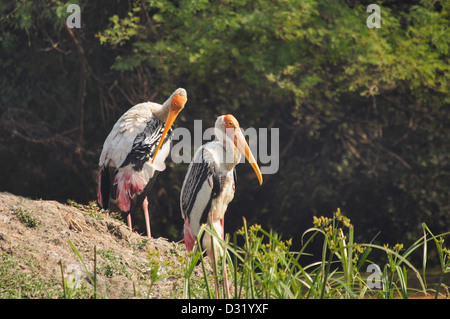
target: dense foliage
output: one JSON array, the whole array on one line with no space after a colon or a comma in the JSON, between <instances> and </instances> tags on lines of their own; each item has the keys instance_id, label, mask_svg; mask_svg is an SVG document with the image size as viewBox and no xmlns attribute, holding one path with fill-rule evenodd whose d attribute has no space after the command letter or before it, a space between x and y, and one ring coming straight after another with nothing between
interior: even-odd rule
<instances>
[{"instance_id":1,"label":"dense foliage","mask_svg":"<svg viewBox=\"0 0 450 319\"><path fill-rule=\"evenodd\" d=\"M382 231L376 240L398 242L417 238L423 221L436 233L450 230L450 176L449 49L450 1L375 1L381 7L381 27L371 29L366 25L368 1L347 0L255 1L230 0L226 1L155 0L127 1L42 1L20 0L1 2L0 7L1 70L0 75L0 189L27 196L86 202L95 199L95 175L102 144L113 124L123 112L136 103L149 100L163 102L176 87L185 87L188 93L188 103L175 125L193 130L193 119L203 119L203 128L211 126L218 115L232 112L244 127L280 128L279 169L276 174L264 176L264 185L259 187L248 164L238 166L238 182L236 195L227 212L227 232L241 224L241 216L289 236L300 236L314 216L331 214L339 206L369 241ZM150 200L154 235L180 239L182 226L178 201L181 184L188 165L170 163L167 170L160 175ZM69 15L66 9L70 2L81 6L81 29L69 29L64 23Z\"/></svg>"}]
</instances>

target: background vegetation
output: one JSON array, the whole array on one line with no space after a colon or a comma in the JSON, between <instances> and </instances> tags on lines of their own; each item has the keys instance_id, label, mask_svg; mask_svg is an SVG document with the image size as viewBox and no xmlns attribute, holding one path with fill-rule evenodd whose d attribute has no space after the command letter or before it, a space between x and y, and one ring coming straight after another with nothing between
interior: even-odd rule
<instances>
[{"instance_id":1,"label":"background vegetation","mask_svg":"<svg viewBox=\"0 0 450 319\"><path fill-rule=\"evenodd\" d=\"M103 142L118 117L134 104L147 100L163 102L176 87L186 87L189 101L175 125L192 129L194 119L202 119L204 128L212 126L218 114L233 113L244 127L280 127L280 165L277 174L264 176L264 184L260 188L247 164L238 166L238 182L236 195L227 212L226 229L229 233L241 225L242 217L294 239L293 245L298 245L302 234L310 226L314 216L329 215L339 207L353 222L359 242L391 243L410 242L422 235L422 221L435 233L448 232L450 223L450 176L449 49L450 1L322 1L314 0L292 1L173 1L163 0L119 1L44 1L19 0L0 2L0 190L35 198L54 199L64 202L71 198L83 204L95 199L97 165ZM150 199L153 235L181 240L182 221L179 208L179 192L188 164L169 164L167 170L160 175ZM81 6L81 29L69 29L64 24L69 14L66 9L70 2ZM366 7L371 3L380 4L382 23L379 29L368 29Z\"/></svg>"}]
</instances>

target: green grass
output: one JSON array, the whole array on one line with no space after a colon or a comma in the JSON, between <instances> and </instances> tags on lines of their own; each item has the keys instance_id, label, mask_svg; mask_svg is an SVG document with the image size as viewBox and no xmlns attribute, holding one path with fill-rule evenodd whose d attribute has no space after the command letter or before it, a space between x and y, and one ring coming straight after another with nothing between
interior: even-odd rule
<instances>
[{"instance_id":1,"label":"green grass","mask_svg":"<svg viewBox=\"0 0 450 319\"><path fill-rule=\"evenodd\" d=\"M106 276L107 277L111 277L118 274L123 275L129 278L130 274L128 273L126 265L124 264L120 255L115 255L112 251L108 250L99 250L98 253L104 258L105 262L102 264L100 273Z\"/></svg>"},{"instance_id":2,"label":"green grass","mask_svg":"<svg viewBox=\"0 0 450 319\"><path fill-rule=\"evenodd\" d=\"M174 265L169 261L162 261L158 258L161 252L157 251L149 250L147 254L148 265L139 265L143 268L138 277L136 282L132 281L130 273L122 260L121 256L115 254L109 250L99 250L94 246L93 262L94 262L92 271L89 270L85 261L74 244L69 240L68 242L74 253L81 263L87 275L87 278L90 285L86 286L81 284L79 279L70 274L66 277L63 261L60 262L63 289L62 294L63 298L68 299L105 299L110 297L106 294L102 294L98 289L98 275L103 275L107 277L111 277L117 275L122 275L130 279L130 286L133 286L134 295L129 297L145 298L149 299L155 283L167 277L181 277L180 273L176 271L179 269L179 265ZM143 284L149 287L144 295L136 289L136 284ZM98 263L98 256L102 256L103 262ZM165 271L166 275L162 274L162 268L170 270Z\"/></svg>"},{"instance_id":3,"label":"green grass","mask_svg":"<svg viewBox=\"0 0 450 319\"><path fill-rule=\"evenodd\" d=\"M67 202L69 206L74 207L78 209L86 215L98 220L102 220L104 218L104 214L108 212L100 207L96 201L91 201L86 205L80 204L73 200L69 199L68 198ZM115 218L119 218L118 214L116 213L109 214Z\"/></svg>"},{"instance_id":4,"label":"green grass","mask_svg":"<svg viewBox=\"0 0 450 319\"><path fill-rule=\"evenodd\" d=\"M16 210L16 215L20 222L22 222L26 227L30 228L34 228L38 227L41 223L36 217L34 213L31 211L20 208Z\"/></svg>"},{"instance_id":5,"label":"green grass","mask_svg":"<svg viewBox=\"0 0 450 319\"><path fill-rule=\"evenodd\" d=\"M177 257L176 261L163 259L160 251L148 250L147 263L134 265L140 274L133 282L130 269L126 267L121 257L108 250L98 250L94 246L93 263L93 269L89 269L76 247L69 241L70 246L84 268L88 280L81 280L71 274L65 275L65 263L61 260L61 277L50 280L39 278L38 267L31 267L26 271L21 271L24 267L36 264L36 260L17 260L14 256L5 253L0 256L0 298L71 298L109 298L98 290L98 275L107 277L122 275L130 279L130 287L140 286L131 297L148 299L153 297L198 299L215 298L214 287L216 280L219 284L219 298L226 298L223 283L223 269L227 270L230 287L231 298L271 299L386 299L419 297L427 294L428 298L448 298L448 280L450 273L450 253L444 242L450 233L434 235L427 225L422 225L423 235L409 246L398 244L392 246L355 242L355 230L349 219L342 215L339 210L330 218L325 217L315 218L312 226L302 235L302 245L300 250L293 249L291 240L284 240L280 235L263 229L257 225L248 226L244 218L242 228L231 236L227 235L224 240L220 239L212 228L204 225L199 236L206 232L216 237L224 252L224 258L218 257L213 264L199 249L199 240L194 246L193 252L184 253L184 249L174 244L173 252L165 252ZM159 293L156 283L167 279L178 280L183 284L173 286L173 291ZM431 255L440 266L434 270L432 283L427 276ZM315 256L308 253L313 242L322 244L320 254ZM417 265L412 264L413 256L422 255L422 262ZM211 270L211 264L216 270L216 279ZM144 253L143 246L138 244L139 252ZM374 264L375 255L379 264Z\"/></svg>"},{"instance_id":6,"label":"green grass","mask_svg":"<svg viewBox=\"0 0 450 319\"><path fill-rule=\"evenodd\" d=\"M444 246L444 237L450 234L446 233L436 236L423 223L423 236L406 249L400 244L390 247L386 245L381 246L370 243L360 244L354 242L354 228L349 219L342 215L339 209L332 218L321 217L314 219L313 226L304 233L302 250L296 252L291 250L291 240L283 241L278 235L264 230L258 225L248 227L245 220L243 228L233 236L233 242L228 238L222 241L211 227L201 229L216 237L225 251L224 257L212 265L218 269L217 274L223 274L221 270L226 266L233 283L231 298L317 299L344 299L377 298L387 299L400 298L408 298L424 294L438 298L447 297L448 288L443 282L444 275L450 273L450 253ZM438 252L441 268L440 282L434 287L427 287L425 277L427 252L430 244L434 244ZM196 279L192 276L193 267L200 261L204 262L198 249L190 255L185 268L185 284L183 298L196 298L201 297L194 291L192 282ZM307 255L307 249L313 239L323 241L322 252L317 261L302 266L302 258ZM422 273L407 259L416 251L424 252ZM204 270L203 283L207 288L207 298L213 298L214 282ZM384 254L386 262L382 265L376 265L369 259L375 251ZM379 271L368 276L366 271L369 264ZM242 236L244 243L243 247L236 246L236 236ZM416 280L413 286L408 286L411 273ZM224 292L220 289L219 298L224 298ZM224 279L219 275L219 283ZM199 247L197 241L195 248Z\"/></svg>"},{"instance_id":7,"label":"green grass","mask_svg":"<svg viewBox=\"0 0 450 319\"><path fill-rule=\"evenodd\" d=\"M169 298L201 299L215 298L214 287L216 280L220 285L218 298L226 298L223 283L223 270L226 269L231 289L231 298L270 299L381 299L409 298L426 295L433 298L448 298L448 288L443 279L450 274L450 252L445 246L445 239L450 233L434 235L426 225L422 224L423 236L405 249L403 243L392 246L369 243L356 243L353 224L338 209L332 218L323 217L314 218L313 226L302 235L302 248L298 251L293 250L291 240L284 240L277 234L265 231L257 225L248 226L245 219L241 230L223 240L216 234L213 228L206 226L202 227L198 239L204 231L217 238L224 252L223 257L218 256L212 265L215 269L216 279L208 265L210 261L199 248L199 239L195 243L193 251L178 259L179 265L160 260L158 251L149 251L147 257L150 270L144 281L149 289L146 294L136 293L134 297L150 298L156 282L172 277L182 279L183 287L175 287ZM105 276L105 267L98 269L97 258L98 253L108 261L108 268L115 273L127 273L120 263L120 258L109 251L94 251L94 270L90 273L75 246L69 242L75 254L80 260L85 269L93 288L87 293L73 278L65 277L62 263L61 268L63 288L62 295L66 298L106 298L97 293L97 272L102 271ZM426 274L429 253L432 248L437 250L440 265L437 283L427 285ZM322 250L316 261L309 261L314 257L307 253L313 240L322 243ZM421 271L409 260L414 252L423 254ZM371 259L376 251L378 261L381 254L384 259L383 264L375 264ZM130 286L136 284L130 280ZM309 262L305 264L305 256Z\"/></svg>"},{"instance_id":8,"label":"green grass","mask_svg":"<svg viewBox=\"0 0 450 319\"><path fill-rule=\"evenodd\" d=\"M31 270L27 272L20 271L24 266L38 263L38 261L33 259L22 259L18 260L15 256L4 253L0 255L0 299L29 299L33 298L42 299L48 298L61 297L60 285L57 279L48 280L40 278L38 270ZM34 269L32 266L30 269Z\"/></svg>"}]
</instances>

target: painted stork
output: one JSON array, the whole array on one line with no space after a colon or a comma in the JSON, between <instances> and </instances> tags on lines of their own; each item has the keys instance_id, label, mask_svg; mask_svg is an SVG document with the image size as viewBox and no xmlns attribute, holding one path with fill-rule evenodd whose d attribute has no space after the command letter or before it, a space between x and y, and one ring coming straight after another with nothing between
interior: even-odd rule
<instances>
[{"instance_id":1,"label":"painted stork","mask_svg":"<svg viewBox=\"0 0 450 319\"><path fill-rule=\"evenodd\" d=\"M197 236L203 223L207 223L213 226L218 235L224 237L224 217L228 205L234 197L236 177L235 167L239 162L243 153L252 166L258 178L260 184L262 184L262 175L258 165L240 129L239 123L232 114L223 116L219 116L215 123L215 140L201 146L195 153L183 183L180 196L180 203L182 215L184 222L184 240L187 251L192 251ZM211 235L205 231L202 241L202 245L213 262L213 254L211 244ZM223 252L216 238L214 238L214 256L222 255ZM225 270L223 279L228 299L229 292ZM216 283L216 297L218 296L217 281Z\"/></svg>"},{"instance_id":2,"label":"painted stork","mask_svg":"<svg viewBox=\"0 0 450 319\"><path fill-rule=\"evenodd\" d=\"M157 174L166 169L165 160L169 154L173 128L171 127L176 118L183 108L187 100L187 94L185 89L178 87L162 105L154 102L146 102L135 105L122 115L115 124L104 143L99 162L100 171L98 175L98 185L97 194L99 203L103 208L121 212L127 214L127 223L130 230L132 230L131 211L142 204L146 222L147 237L151 239L150 223L148 209L148 194L155 181Z\"/></svg>"}]
</instances>

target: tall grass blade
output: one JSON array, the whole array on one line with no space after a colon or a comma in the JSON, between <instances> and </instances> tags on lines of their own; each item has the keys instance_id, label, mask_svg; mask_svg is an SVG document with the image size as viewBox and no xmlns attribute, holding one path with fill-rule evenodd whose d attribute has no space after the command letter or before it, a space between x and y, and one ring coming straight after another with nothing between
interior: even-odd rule
<instances>
[{"instance_id":1,"label":"tall grass blade","mask_svg":"<svg viewBox=\"0 0 450 319\"><path fill-rule=\"evenodd\" d=\"M97 286L96 283L92 277L82 257L75 246L71 241L69 238L68 242L70 246L82 264L85 270L90 281L94 288L94 298L98 297L97 296L97 289L96 291ZM96 256L96 251L94 246L94 251ZM95 278L97 277L95 276L94 276Z\"/></svg>"},{"instance_id":2,"label":"tall grass blade","mask_svg":"<svg viewBox=\"0 0 450 319\"><path fill-rule=\"evenodd\" d=\"M408 299L407 286L407 279L406 270L403 266L403 268L397 265L395 268L400 282L400 290L401 294L404 299Z\"/></svg>"},{"instance_id":3,"label":"tall grass blade","mask_svg":"<svg viewBox=\"0 0 450 319\"><path fill-rule=\"evenodd\" d=\"M65 281L64 272L63 263L61 259L60 261L60 266L62 278L63 294L65 299L68 299L66 289L66 285Z\"/></svg>"}]
</instances>

